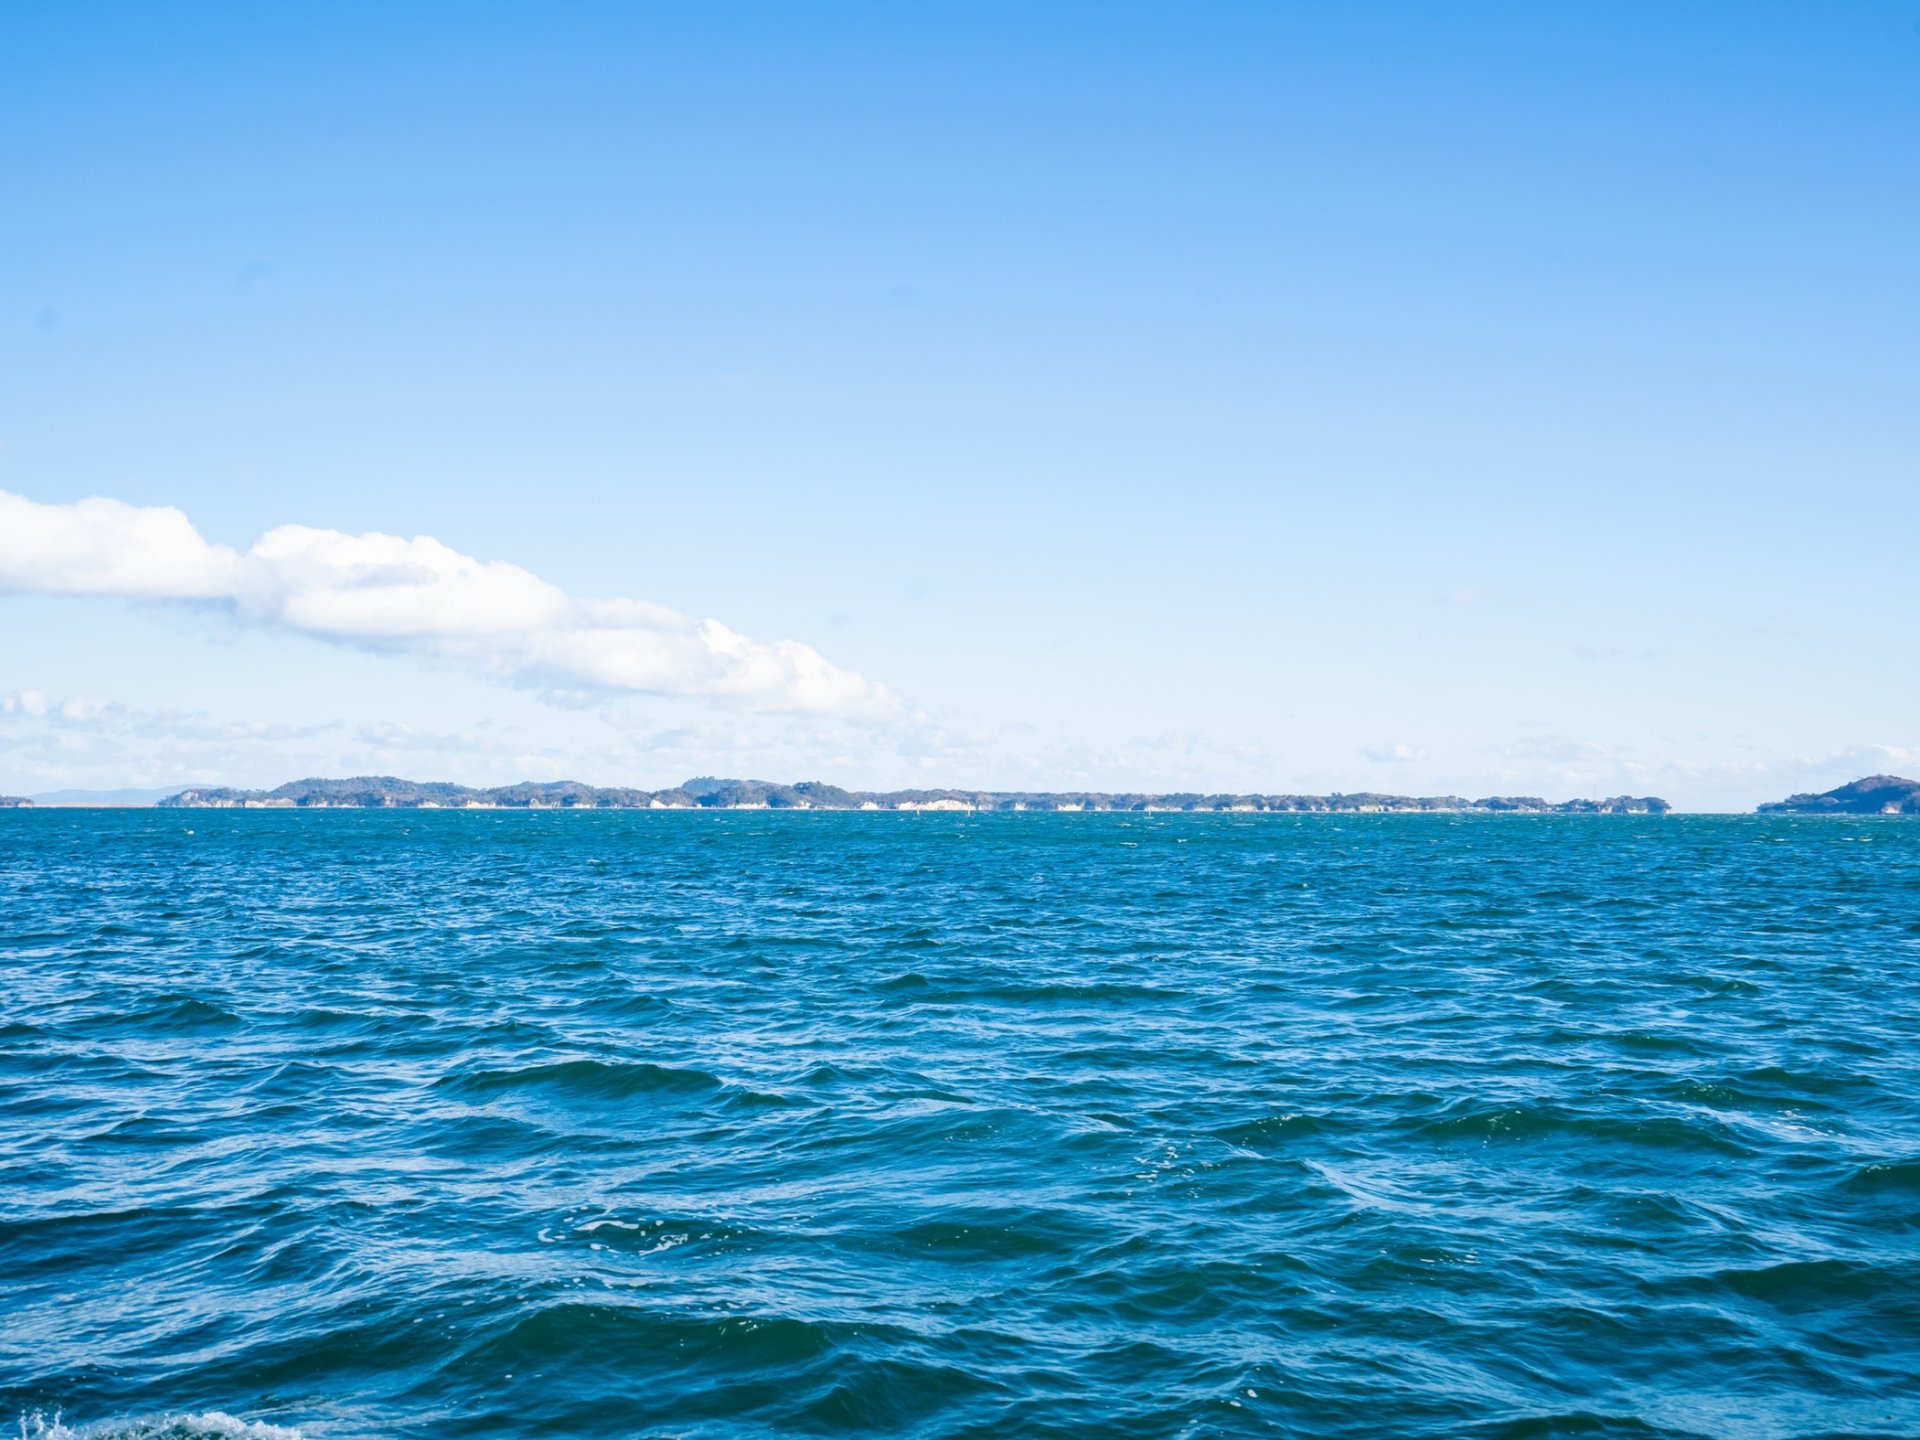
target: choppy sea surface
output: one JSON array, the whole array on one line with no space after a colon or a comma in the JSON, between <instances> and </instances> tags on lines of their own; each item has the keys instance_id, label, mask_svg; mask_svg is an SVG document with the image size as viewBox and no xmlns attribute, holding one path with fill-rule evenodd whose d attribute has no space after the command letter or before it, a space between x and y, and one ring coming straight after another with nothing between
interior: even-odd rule
<instances>
[{"instance_id":1,"label":"choppy sea surface","mask_svg":"<svg viewBox=\"0 0 1920 1440\"><path fill-rule=\"evenodd\" d=\"M0 814L0 1420L33 1437L564 1437L1885 1436L1920 1435L1920 823L1880 819L75 811Z\"/></svg>"}]
</instances>

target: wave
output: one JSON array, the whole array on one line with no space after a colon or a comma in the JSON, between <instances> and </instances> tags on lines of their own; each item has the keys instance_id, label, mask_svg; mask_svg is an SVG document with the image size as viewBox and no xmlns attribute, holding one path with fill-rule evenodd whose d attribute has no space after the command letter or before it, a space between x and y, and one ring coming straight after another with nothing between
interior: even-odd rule
<instances>
[{"instance_id":1,"label":"wave","mask_svg":"<svg viewBox=\"0 0 1920 1440\"><path fill-rule=\"evenodd\" d=\"M199 997L180 994L164 994L154 998L141 1009L100 1014L83 1022L86 1029L132 1032L146 1035L157 1030L173 1032L197 1032L227 1030L243 1025L241 1017L225 1007Z\"/></svg>"},{"instance_id":2,"label":"wave","mask_svg":"<svg viewBox=\"0 0 1920 1440\"><path fill-rule=\"evenodd\" d=\"M658 1216L650 1220L624 1218L618 1214L596 1214L539 1232L543 1243L584 1242L596 1249L644 1256L660 1254L690 1246L757 1244L768 1239L762 1232L720 1219Z\"/></svg>"},{"instance_id":3,"label":"wave","mask_svg":"<svg viewBox=\"0 0 1920 1440\"><path fill-rule=\"evenodd\" d=\"M911 971L876 983L874 989L888 993L890 1005L941 1005L972 1004L1089 1006L1174 1003L1188 997L1185 991L1165 986L1111 980L1026 982L990 979L935 982L919 971Z\"/></svg>"},{"instance_id":4,"label":"wave","mask_svg":"<svg viewBox=\"0 0 1920 1440\"><path fill-rule=\"evenodd\" d=\"M1665 1115L1603 1115L1582 1113L1562 1105L1527 1102L1500 1105L1462 1100L1438 1116L1420 1121L1413 1132L1439 1140L1526 1141L1565 1139L1649 1147L1710 1150L1729 1155L1751 1155L1753 1151L1732 1136L1724 1125Z\"/></svg>"},{"instance_id":5,"label":"wave","mask_svg":"<svg viewBox=\"0 0 1920 1440\"><path fill-rule=\"evenodd\" d=\"M511 1068L475 1070L448 1075L435 1082L435 1088L463 1095L490 1097L531 1090L564 1099L596 1101L654 1095L685 1095L719 1091L725 1083L712 1073L700 1069L665 1066L653 1063L578 1059Z\"/></svg>"},{"instance_id":6,"label":"wave","mask_svg":"<svg viewBox=\"0 0 1920 1440\"><path fill-rule=\"evenodd\" d=\"M1920 1158L1872 1163L1859 1168L1843 1182L1846 1189L1870 1193L1887 1192L1911 1192L1920 1195Z\"/></svg>"},{"instance_id":7,"label":"wave","mask_svg":"<svg viewBox=\"0 0 1920 1440\"><path fill-rule=\"evenodd\" d=\"M608 1356L640 1353L673 1354L680 1363L703 1361L733 1369L784 1368L814 1362L837 1352L850 1327L788 1316L694 1313L631 1304L561 1301L517 1319L503 1331L485 1338L455 1365L489 1374L540 1366L595 1366Z\"/></svg>"},{"instance_id":8,"label":"wave","mask_svg":"<svg viewBox=\"0 0 1920 1440\"><path fill-rule=\"evenodd\" d=\"M1271 1114L1223 1127L1212 1132L1215 1138L1237 1146L1258 1147L1320 1134L1325 1128L1320 1118L1300 1111Z\"/></svg>"},{"instance_id":9,"label":"wave","mask_svg":"<svg viewBox=\"0 0 1920 1440\"><path fill-rule=\"evenodd\" d=\"M1910 1318L1920 1313L1912 1297L1920 1294L1920 1263L1829 1258L1789 1260L1768 1265L1722 1269L1712 1277L1713 1282L1747 1298L1786 1310L1842 1310L1858 1302L1885 1303L1882 1319L1901 1313Z\"/></svg>"},{"instance_id":10,"label":"wave","mask_svg":"<svg viewBox=\"0 0 1920 1440\"><path fill-rule=\"evenodd\" d=\"M1602 1414L1584 1410L1527 1416L1470 1432L1490 1440L1573 1440L1659 1440L1663 1437L1689 1437L1698 1433L1677 1431L1654 1426L1634 1416Z\"/></svg>"},{"instance_id":11,"label":"wave","mask_svg":"<svg viewBox=\"0 0 1920 1440\"><path fill-rule=\"evenodd\" d=\"M941 1215L925 1217L898 1229L884 1239L887 1248L922 1257L936 1256L948 1261L983 1263L1019 1261L1036 1256L1072 1254L1099 1238L1101 1231L1063 1209L1008 1207L1002 1210L972 1211L956 1209Z\"/></svg>"}]
</instances>

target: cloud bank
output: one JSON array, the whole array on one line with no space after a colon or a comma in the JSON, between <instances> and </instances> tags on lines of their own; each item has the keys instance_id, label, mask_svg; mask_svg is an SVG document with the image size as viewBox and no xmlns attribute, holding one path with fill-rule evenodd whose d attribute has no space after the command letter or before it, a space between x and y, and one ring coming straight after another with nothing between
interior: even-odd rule
<instances>
[{"instance_id":1,"label":"cloud bank","mask_svg":"<svg viewBox=\"0 0 1920 1440\"><path fill-rule=\"evenodd\" d=\"M0 592L121 597L133 601L214 604L226 607L240 622L359 648L466 666L506 683L542 689L687 697L753 709L871 720L905 719L908 707L885 687L834 664L798 641L755 641L714 620L698 620L644 600L577 598L513 564L475 559L426 536L359 535L289 524L269 531L244 553L203 539L184 513L172 507L141 507L97 496L71 504L43 504L0 490Z\"/></svg>"}]
</instances>

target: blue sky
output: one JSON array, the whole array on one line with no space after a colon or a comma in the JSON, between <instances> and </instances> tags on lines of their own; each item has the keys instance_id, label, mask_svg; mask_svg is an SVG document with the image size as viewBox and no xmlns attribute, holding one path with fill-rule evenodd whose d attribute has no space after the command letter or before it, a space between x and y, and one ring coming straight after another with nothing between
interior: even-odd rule
<instances>
[{"instance_id":1,"label":"blue sky","mask_svg":"<svg viewBox=\"0 0 1920 1440\"><path fill-rule=\"evenodd\" d=\"M1879 769L1920 775L1920 474L1920 5L598 6L7 6L0 15L0 489L18 498L0 562L0 791L280 779L371 770L490 783L532 776L660 786L701 771L885 785L1664 794L1689 807L1730 808ZM205 547L173 590L93 565L99 546L142 544L150 507L174 507ZM526 571L559 618L530 629L513 606ZM500 616L448 638L443 608L499 605ZM422 564L430 593L383 582ZM438 542L389 554L369 534Z\"/></svg>"}]
</instances>

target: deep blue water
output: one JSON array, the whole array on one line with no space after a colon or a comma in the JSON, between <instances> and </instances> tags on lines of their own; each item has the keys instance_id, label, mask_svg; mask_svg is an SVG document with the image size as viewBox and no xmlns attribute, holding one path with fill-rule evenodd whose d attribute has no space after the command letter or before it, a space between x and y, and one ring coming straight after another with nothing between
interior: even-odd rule
<instances>
[{"instance_id":1,"label":"deep blue water","mask_svg":"<svg viewBox=\"0 0 1920 1440\"><path fill-rule=\"evenodd\" d=\"M1910 1436L1920 1433L1920 823L1884 820L1018 815L146 812L0 814L0 1403L25 1433L237 1435L501 1437Z\"/></svg>"}]
</instances>

